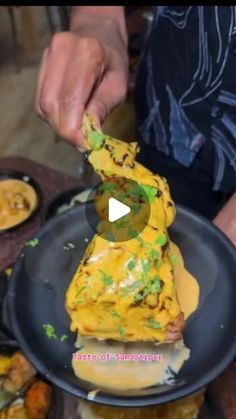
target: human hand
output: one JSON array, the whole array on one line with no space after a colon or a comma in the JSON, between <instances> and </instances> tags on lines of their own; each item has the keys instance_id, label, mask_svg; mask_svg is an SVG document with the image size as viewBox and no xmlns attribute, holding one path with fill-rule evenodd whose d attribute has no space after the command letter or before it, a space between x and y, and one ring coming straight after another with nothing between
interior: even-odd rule
<instances>
[{"instance_id":1,"label":"human hand","mask_svg":"<svg viewBox=\"0 0 236 419\"><path fill-rule=\"evenodd\" d=\"M43 57L39 74L36 98L36 112L44 119L63 137L79 148L83 150L83 141L82 134L80 129L83 115L86 109L92 115L98 127L111 110L125 99L127 89L128 71L128 61L126 44L115 21L105 18L85 13L80 15L77 31L54 34L50 47L45 50Z\"/></svg>"}]
</instances>

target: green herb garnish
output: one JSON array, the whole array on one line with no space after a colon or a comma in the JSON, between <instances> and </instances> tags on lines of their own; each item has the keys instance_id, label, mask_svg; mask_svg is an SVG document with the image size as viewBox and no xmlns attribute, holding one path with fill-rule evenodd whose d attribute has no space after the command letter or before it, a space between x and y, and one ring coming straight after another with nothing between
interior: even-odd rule
<instances>
[{"instance_id":1,"label":"green herb garnish","mask_svg":"<svg viewBox=\"0 0 236 419\"><path fill-rule=\"evenodd\" d=\"M75 296L78 297L78 296L82 291L86 289L86 287L84 286L80 288L77 292Z\"/></svg>"},{"instance_id":2,"label":"green herb garnish","mask_svg":"<svg viewBox=\"0 0 236 419\"><path fill-rule=\"evenodd\" d=\"M173 265L176 266L178 264L179 260L177 256L173 254L171 254L170 257L170 259Z\"/></svg>"},{"instance_id":3,"label":"green herb garnish","mask_svg":"<svg viewBox=\"0 0 236 419\"><path fill-rule=\"evenodd\" d=\"M30 241L26 242L26 246L36 247L39 243L39 240L36 238L32 239Z\"/></svg>"},{"instance_id":4,"label":"green herb garnish","mask_svg":"<svg viewBox=\"0 0 236 419\"><path fill-rule=\"evenodd\" d=\"M138 293L134 295L134 301L137 302L142 301L144 298L144 296Z\"/></svg>"},{"instance_id":5,"label":"green herb garnish","mask_svg":"<svg viewBox=\"0 0 236 419\"><path fill-rule=\"evenodd\" d=\"M141 208L141 205L139 204L133 204L129 206L131 207L130 208L133 213L133 214L137 215Z\"/></svg>"},{"instance_id":6,"label":"green herb garnish","mask_svg":"<svg viewBox=\"0 0 236 419\"><path fill-rule=\"evenodd\" d=\"M162 246L166 244L167 240L167 239L166 235L162 234L158 236L155 242L155 244L159 244L157 245Z\"/></svg>"},{"instance_id":7,"label":"green herb garnish","mask_svg":"<svg viewBox=\"0 0 236 419\"><path fill-rule=\"evenodd\" d=\"M126 220L120 220L119 222L118 220L115 224L115 225L118 229L125 228L127 227L128 223L128 221Z\"/></svg>"},{"instance_id":8,"label":"green herb garnish","mask_svg":"<svg viewBox=\"0 0 236 419\"><path fill-rule=\"evenodd\" d=\"M160 258L160 254L157 250L153 249L151 249L150 252L150 258L153 259L158 259Z\"/></svg>"},{"instance_id":9,"label":"green herb garnish","mask_svg":"<svg viewBox=\"0 0 236 419\"><path fill-rule=\"evenodd\" d=\"M143 270L144 273L146 274L150 271L151 267L150 262L146 261L145 262L142 258L141 262Z\"/></svg>"},{"instance_id":10,"label":"green herb garnish","mask_svg":"<svg viewBox=\"0 0 236 419\"><path fill-rule=\"evenodd\" d=\"M160 329L161 328L160 323L157 322L153 319L149 319L148 323L148 327L156 329Z\"/></svg>"},{"instance_id":11,"label":"green herb garnish","mask_svg":"<svg viewBox=\"0 0 236 419\"><path fill-rule=\"evenodd\" d=\"M147 185L142 185L142 189L143 188L146 195L150 203L153 203L155 200L157 193L157 189L155 187Z\"/></svg>"},{"instance_id":12,"label":"green herb garnish","mask_svg":"<svg viewBox=\"0 0 236 419\"><path fill-rule=\"evenodd\" d=\"M61 336L60 341L63 342L67 340L68 338L69 337L65 334Z\"/></svg>"},{"instance_id":13,"label":"green herb garnish","mask_svg":"<svg viewBox=\"0 0 236 419\"><path fill-rule=\"evenodd\" d=\"M137 236L138 232L135 230L128 230L127 235L127 236L131 238L135 238Z\"/></svg>"},{"instance_id":14,"label":"green herb garnish","mask_svg":"<svg viewBox=\"0 0 236 419\"><path fill-rule=\"evenodd\" d=\"M84 286L80 288L76 293L75 297L77 298L80 294L82 292L87 288Z\"/></svg>"},{"instance_id":15,"label":"green herb garnish","mask_svg":"<svg viewBox=\"0 0 236 419\"><path fill-rule=\"evenodd\" d=\"M134 258L129 261L127 266L128 270L133 270L136 265L137 261L136 258Z\"/></svg>"},{"instance_id":16,"label":"green herb garnish","mask_svg":"<svg viewBox=\"0 0 236 419\"><path fill-rule=\"evenodd\" d=\"M99 150L102 146L104 140L104 136L103 134L96 131L92 131L90 134L91 145L93 150Z\"/></svg>"},{"instance_id":17,"label":"green herb garnish","mask_svg":"<svg viewBox=\"0 0 236 419\"><path fill-rule=\"evenodd\" d=\"M122 339L125 339L126 336L124 327L120 326L119 326L117 330L119 333Z\"/></svg>"},{"instance_id":18,"label":"green herb garnish","mask_svg":"<svg viewBox=\"0 0 236 419\"><path fill-rule=\"evenodd\" d=\"M120 318L120 316L116 311L106 307L105 306L104 310L113 317L116 318Z\"/></svg>"},{"instance_id":19,"label":"green herb garnish","mask_svg":"<svg viewBox=\"0 0 236 419\"><path fill-rule=\"evenodd\" d=\"M144 296L146 296L151 293L159 293L161 290L161 285L160 280L158 276L155 276L151 282L150 280L147 284L145 289L144 290Z\"/></svg>"},{"instance_id":20,"label":"green herb garnish","mask_svg":"<svg viewBox=\"0 0 236 419\"><path fill-rule=\"evenodd\" d=\"M114 190L118 190L119 187L118 187L117 183L113 182L110 182L106 181L102 183L99 187L99 192L104 192Z\"/></svg>"},{"instance_id":21,"label":"green herb garnish","mask_svg":"<svg viewBox=\"0 0 236 419\"><path fill-rule=\"evenodd\" d=\"M114 243L115 239L114 234L110 231L106 231L104 235L105 239L109 241L113 241Z\"/></svg>"},{"instance_id":22,"label":"green herb garnish","mask_svg":"<svg viewBox=\"0 0 236 419\"><path fill-rule=\"evenodd\" d=\"M53 339L57 339L57 336L55 332L55 328L52 325L48 324L44 324L43 327L45 331L46 335L47 333L48 338Z\"/></svg>"},{"instance_id":23,"label":"green herb garnish","mask_svg":"<svg viewBox=\"0 0 236 419\"><path fill-rule=\"evenodd\" d=\"M100 270L102 277L102 281L103 281L105 285L109 285L113 284L113 280L112 277L105 272L101 270Z\"/></svg>"}]
</instances>

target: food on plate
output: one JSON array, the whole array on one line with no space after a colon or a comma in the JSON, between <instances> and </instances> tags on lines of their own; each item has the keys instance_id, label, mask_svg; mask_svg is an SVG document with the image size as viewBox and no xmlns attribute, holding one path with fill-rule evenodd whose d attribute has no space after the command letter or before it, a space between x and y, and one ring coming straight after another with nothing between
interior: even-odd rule
<instances>
[{"instance_id":1,"label":"food on plate","mask_svg":"<svg viewBox=\"0 0 236 419\"><path fill-rule=\"evenodd\" d=\"M189 279L182 262L178 277L179 284L188 279L188 288L195 291L188 307L180 304L182 298L178 296L175 266L178 251L169 238L168 229L175 219L176 211L166 180L160 176L151 172L135 160L138 148L136 143L126 143L112 138L98 131L89 115L85 115L83 126L88 159L103 182L115 181L124 178L135 182L143 188L148 197L150 208L150 215L147 223L139 234L132 235L129 241L108 241L96 233L86 251L66 293L66 308L71 320L71 330L78 333L77 345L81 347L78 353L100 353L105 349L115 354L116 350L123 352L130 350L132 344L149 344L149 352L157 351L157 343L165 355L164 358L167 363L155 363L155 374L143 376L143 363L133 363L131 368L123 367L113 360L109 360L112 364L99 362L93 370L92 382L101 385L105 382L103 378L105 370L109 375L109 386L122 388L122 381L127 383L125 388L146 387L158 382L167 382L171 377L166 371L173 370L177 372L189 356L189 351L184 345L182 336L185 320L184 308L188 315L197 308L198 286L193 278ZM107 193L106 188L96 198L96 207L100 217L98 231L104 231L108 222L104 216L106 210L104 197ZM91 362L77 362L75 357L72 364L77 376L90 380ZM113 348L107 344L112 341ZM136 354L137 345L133 349ZM158 375L156 368L162 373ZM165 345L172 342L172 346Z\"/></svg>"},{"instance_id":2,"label":"food on plate","mask_svg":"<svg viewBox=\"0 0 236 419\"><path fill-rule=\"evenodd\" d=\"M81 419L144 419L184 419L197 419L201 406L204 400L204 396L202 392L186 397L174 402L156 406L145 408L131 408L112 407L93 403L82 400L79 403L79 409L78 411Z\"/></svg>"},{"instance_id":3,"label":"food on plate","mask_svg":"<svg viewBox=\"0 0 236 419\"><path fill-rule=\"evenodd\" d=\"M48 384L40 380L36 380L29 389L26 394L25 403L27 414L28 419L45 419L50 404L52 389Z\"/></svg>"},{"instance_id":4,"label":"food on plate","mask_svg":"<svg viewBox=\"0 0 236 419\"><path fill-rule=\"evenodd\" d=\"M124 177L133 180L142 186L149 187L153 194L149 223L139 236L122 243L107 243L102 237L95 235L88 247L67 293L67 308L72 320L71 327L72 331L78 331L81 336L95 336L99 338L133 341L172 341L180 339L184 324L184 317L178 302L174 281L173 265L170 257L169 240L167 229L173 221L175 216L175 207L170 195L167 183L162 177L153 174L135 160L137 149L136 143L129 144L109 137L96 132L91 124L87 128L87 146L89 150L88 160L103 181L112 177ZM111 309L116 313L117 317L107 314ZM95 141L92 134L96 134Z\"/></svg>"},{"instance_id":5,"label":"food on plate","mask_svg":"<svg viewBox=\"0 0 236 419\"><path fill-rule=\"evenodd\" d=\"M27 413L22 399L21 399L15 404L11 405L11 406L0 411L0 419L28 419Z\"/></svg>"},{"instance_id":6,"label":"food on plate","mask_svg":"<svg viewBox=\"0 0 236 419\"><path fill-rule=\"evenodd\" d=\"M14 393L18 391L31 380L35 376L36 372L34 368L25 357L24 355L19 352L15 352L10 359L10 366L8 371L2 382L3 389L9 392Z\"/></svg>"},{"instance_id":7,"label":"food on plate","mask_svg":"<svg viewBox=\"0 0 236 419\"><path fill-rule=\"evenodd\" d=\"M32 186L26 182L18 179L2 179L0 182L0 231L13 227L26 220L34 210L37 206L38 200L36 192Z\"/></svg>"},{"instance_id":8,"label":"food on plate","mask_svg":"<svg viewBox=\"0 0 236 419\"><path fill-rule=\"evenodd\" d=\"M36 371L31 364L21 352L17 351L11 355L0 355L0 403L1 407L0 412L0 419L46 419L50 406L52 389L50 385L36 378Z\"/></svg>"}]
</instances>

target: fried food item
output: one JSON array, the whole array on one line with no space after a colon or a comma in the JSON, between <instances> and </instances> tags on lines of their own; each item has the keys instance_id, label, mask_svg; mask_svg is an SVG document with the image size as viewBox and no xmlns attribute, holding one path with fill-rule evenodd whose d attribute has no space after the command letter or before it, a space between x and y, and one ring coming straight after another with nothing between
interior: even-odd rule
<instances>
[{"instance_id":1,"label":"fried food item","mask_svg":"<svg viewBox=\"0 0 236 419\"><path fill-rule=\"evenodd\" d=\"M0 231L14 226L20 223L28 218L31 213L35 208L38 200L37 195L33 187L25 182L18 179L4 179L0 181Z\"/></svg>"},{"instance_id":2,"label":"fried food item","mask_svg":"<svg viewBox=\"0 0 236 419\"><path fill-rule=\"evenodd\" d=\"M26 410L23 403L18 403L16 404L11 406L7 408L2 410L0 413L0 419L29 419L27 415Z\"/></svg>"},{"instance_id":3,"label":"fried food item","mask_svg":"<svg viewBox=\"0 0 236 419\"><path fill-rule=\"evenodd\" d=\"M11 364L11 358L13 357L5 355L0 355L0 376L4 375L8 375L7 374L9 371Z\"/></svg>"},{"instance_id":4,"label":"fried food item","mask_svg":"<svg viewBox=\"0 0 236 419\"><path fill-rule=\"evenodd\" d=\"M184 316L181 311L176 292L173 264L170 255L170 242L167 230L175 218L175 207L170 195L169 189L165 179L152 173L135 160L138 149L136 142L130 144L111 138L98 131L87 114L84 120L83 129L86 140L85 144L88 151L88 159L96 172L103 181L121 177L134 181L144 188L150 198L150 215L148 224L138 236L129 240L121 242L109 242L97 235L93 237L77 270L68 289L66 296L66 309L71 318L71 330L76 331L82 336L95 337L103 339L113 339L119 341L152 341L157 342L181 340L184 323ZM100 215L104 214L103 201L103 195L96 204Z\"/></svg>"},{"instance_id":5,"label":"fried food item","mask_svg":"<svg viewBox=\"0 0 236 419\"><path fill-rule=\"evenodd\" d=\"M50 405L52 389L48 384L40 380L36 380L29 389L26 394L25 400L25 404L27 413L27 419L45 419Z\"/></svg>"},{"instance_id":6,"label":"fried food item","mask_svg":"<svg viewBox=\"0 0 236 419\"><path fill-rule=\"evenodd\" d=\"M3 386L4 390L14 393L21 389L27 383L36 375L36 371L29 361L25 357L24 355L17 351L12 357L9 372L8 370L8 375L4 381Z\"/></svg>"},{"instance_id":7,"label":"fried food item","mask_svg":"<svg viewBox=\"0 0 236 419\"><path fill-rule=\"evenodd\" d=\"M86 402L82 399L79 403L79 414L82 419L144 419L184 419L197 419L201 406L204 400L204 394L196 394L191 396L183 398L175 402L169 403L162 405L145 408L123 408L113 407Z\"/></svg>"}]
</instances>

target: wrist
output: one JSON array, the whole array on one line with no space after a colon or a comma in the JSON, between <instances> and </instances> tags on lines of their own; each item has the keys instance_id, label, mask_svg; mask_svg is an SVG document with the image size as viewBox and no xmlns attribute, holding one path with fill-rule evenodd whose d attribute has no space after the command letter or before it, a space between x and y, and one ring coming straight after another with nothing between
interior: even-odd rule
<instances>
[{"instance_id":1,"label":"wrist","mask_svg":"<svg viewBox=\"0 0 236 419\"><path fill-rule=\"evenodd\" d=\"M119 35L124 44L125 48L127 48L128 40L123 6L75 6L72 10L71 20L70 25L70 32L82 32L89 28L91 32L91 37L97 34L97 30L102 31L106 33L110 32L112 34L115 30L119 32Z\"/></svg>"}]
</instances>

